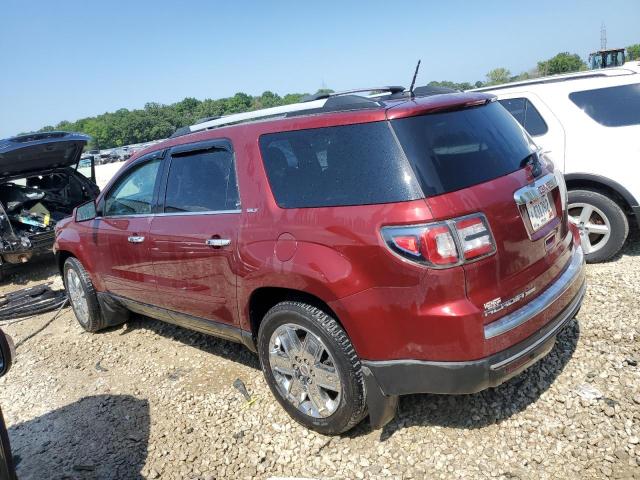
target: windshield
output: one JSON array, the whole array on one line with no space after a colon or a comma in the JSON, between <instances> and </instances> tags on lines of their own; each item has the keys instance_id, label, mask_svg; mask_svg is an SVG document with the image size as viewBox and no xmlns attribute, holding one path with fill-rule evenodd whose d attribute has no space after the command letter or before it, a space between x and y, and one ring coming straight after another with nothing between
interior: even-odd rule
<instances>
[{"instance_id":1,"label":"windshield","mask_svg":"<svg viewBox=\"0 0 640 480\"><path fill-rule=\"evenodd\" d=\"M440 113L400 119L390 121L409 161L426 196L433 196L465 188L509 174L521 168L522 160L529 158L535 149L528 136L508 112L497 101L488 105Z\"/></svg>"}]
</instances>

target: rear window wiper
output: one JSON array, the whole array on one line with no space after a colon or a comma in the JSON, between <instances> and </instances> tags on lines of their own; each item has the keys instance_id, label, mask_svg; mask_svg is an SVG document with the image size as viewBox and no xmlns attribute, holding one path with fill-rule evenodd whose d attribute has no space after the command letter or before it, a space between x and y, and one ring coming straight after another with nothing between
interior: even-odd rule
<instances>
[{"instance_id":1,"label":"rear window wiper","mask_svg":"<svg viewBox=\"0 0 640 480\"><path fill-rule=\"evenodd\" d=\"M542 166L539 157L538 152L534 152L524 158L519 164L520 168L524 168L528 165L532 165L532 174L537 178L542 172Z\"/></svg>"}]
</instances>

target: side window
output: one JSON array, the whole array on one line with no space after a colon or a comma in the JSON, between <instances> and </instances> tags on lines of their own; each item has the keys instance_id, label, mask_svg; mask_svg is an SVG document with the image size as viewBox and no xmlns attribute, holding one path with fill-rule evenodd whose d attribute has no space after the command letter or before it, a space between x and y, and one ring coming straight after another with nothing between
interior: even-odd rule
<instances>
[{"instance_id":1,"label":"side window","mask_svg":"<svg viewBox=\"0 0 640 480\"><path fill-rule=\"evenodd\" d=\"M634 125L640 125L640 83L582 91L573 92L569 96L570 100L579 108L595 121L604 126L611 127L616 127Z\"/></svg>"},{"instance_id":2,"label":"side window","mask_svg":"<svg viewBox=\"0 0 640 480\"><path fill-rule=\"evenodd\" d=\"M103 215L107 216L145 214L150 214L152 205L154 189L158 173L161 160L156 159L140 165L124 175L110 192L106 195Z\"/></svg>"},{"instance_id":3,"label":"side window","mask_svg":"<svg viewBox=\"0 0 640 480\"><path fill-rule=\"evenodd\" d=\"M525 127L525 98L512 98L510 99L504 99L498 100L520 124L523 127Z\"/></svg>"},{"instance_id":4,"label":"side window","mask_svg":"<svg viewBox=\"0 0 640 480\"><path fill-rule=\"evenodd\" d=\"M421 198L422 193L388 122L381 121L361 124L337 126L263 134L259 141L262 158L275 201L282 208L312 208L319 207L390 203Z\"/></svg>"},{"instance_id":5,"label":"side window","mask_svg":"<svg viewBox=\"0 0 640 480\"><path fill-rule=\"evenodd\" d=\"M239 207L239 197L233 155L230 151L220 148L216 148L204 151L192 152L185 154L172 155L166 190L164 212L169 213L219 211L234 210Z\"/></svg>"},{"instance_id":6,"label":"side window","mask_svg":"<svg viewBox=\"0 0 640 480\"><path fill-rule=\"evenodd\" d=\"M542 117L539 112L532 103L527 100L525 102L526 109L525 112L525 128L531 136L537 136L542 135L548 132L548 128L546 123Z\"/></svg>"},{"instance_id":7,"label":"side window","mask_svg":"<svg viewBox=\"0 0 640 480\"><path fill-rule=\"evenodd\" d=\"M546 123L534 105L527 98L513 98L511 99L503 99L499 101L524 128L532 136L538 136L547 133L548 129Z\"/></svg>"}]
</instances>

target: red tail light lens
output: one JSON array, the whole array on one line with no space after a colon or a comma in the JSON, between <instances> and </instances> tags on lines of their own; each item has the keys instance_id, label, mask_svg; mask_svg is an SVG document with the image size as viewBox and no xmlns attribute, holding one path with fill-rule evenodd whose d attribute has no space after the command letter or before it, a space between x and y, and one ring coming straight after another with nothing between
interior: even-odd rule
<instances>
[{"instance_id":1,"label":"red tail light lens","mask_svg":"<svg viewBox=\"0 0 640 480\"><path fill-rule=\"evenodd\" d=\"M494 253L496 249L494 240L486 218L481 213L468 216L430 224L391 227L383 227L381 232L386 244L392 251L406 259L435 268L445 268L476 260Z\"/></svg>"},{"instance_id":2,"label":"red tail light lens","mask_svg":"<svg viewBox=\"0 0 640 480\"><path fill-rule=\"evenodd\" d=\"M420 256L420 242L417 236L411 235L398 235L393 238L394 243L397 247L405 252L415 256Z\"/></svg>"}]
</instances>

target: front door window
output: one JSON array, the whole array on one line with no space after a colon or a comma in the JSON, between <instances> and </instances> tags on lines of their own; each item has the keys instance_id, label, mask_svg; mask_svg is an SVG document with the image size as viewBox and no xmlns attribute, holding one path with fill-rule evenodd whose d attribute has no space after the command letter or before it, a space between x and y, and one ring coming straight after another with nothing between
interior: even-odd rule
<instances>
[{"instance_id":1,"label":"front door window","mask_svg":"<svg viewBox=\"0 0 640 480\"><path fill-rule=\"evenodd\" d=\"M121 179L116 185L106 196L103 216L149 215L151 211L155 185L160 164L160 159L155 159L135 168Z\"/></svg>"}]
</instances>

